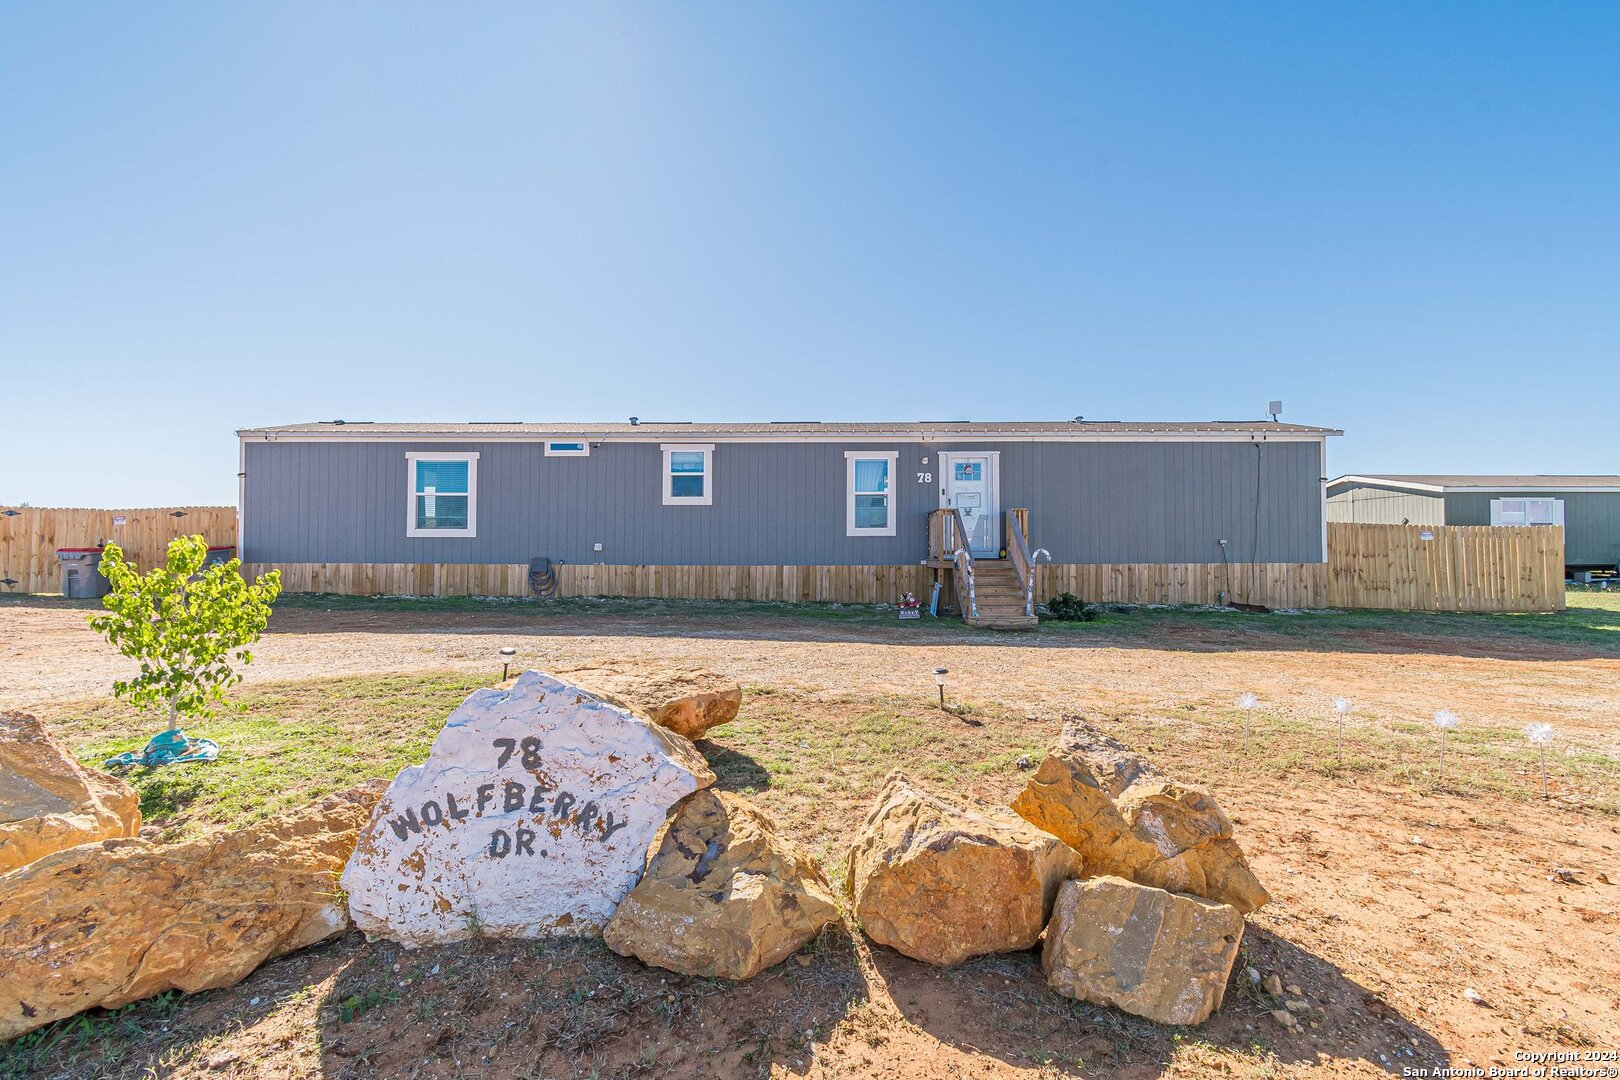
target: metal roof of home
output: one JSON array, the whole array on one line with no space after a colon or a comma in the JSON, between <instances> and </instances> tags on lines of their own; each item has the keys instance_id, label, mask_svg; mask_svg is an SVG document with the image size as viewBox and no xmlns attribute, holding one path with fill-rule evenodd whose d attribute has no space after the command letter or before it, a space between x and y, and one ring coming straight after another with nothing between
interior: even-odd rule
<instances>
[{"instance_id":1,"label":"metal roof of home","mask_svg":"<svg viewBox=\"0 0 1620 1080\"><path fill-rule=\"evenodd\" d=\"M1102 434L1141 435L1170 434L1275 434L1327 436L1343 434L1337 429L1263 421L1140 422L1112 421L1013 421L816 422L804 421L717 423L642 421L638 423L518 422L477 422L461 423L415 422L329 421L241 429L238 435L316 435L354 437L463 436L632 436L644 438L804 436L839 437L925 436L1022 437L1078 437Z\"/></svg>"},{"instance_id":2,"label":"metal roof of home","mask_svg":"<svg viewBox=\"0 0 1620 1080\"><path fill-rule=\"evenodd\" d=\"M1575 489L1620 489L1620 475L1533 474L1350 474L1332 480L1330 486L1348 482L1360 482L1445 491L1476 489L1500 490Z\"/></svg>"}]
</instances>

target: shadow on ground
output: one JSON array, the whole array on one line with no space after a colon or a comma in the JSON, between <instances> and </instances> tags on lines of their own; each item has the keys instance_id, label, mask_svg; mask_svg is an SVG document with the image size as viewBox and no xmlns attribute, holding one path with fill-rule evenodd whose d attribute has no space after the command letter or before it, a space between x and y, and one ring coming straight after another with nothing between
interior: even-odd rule
<instances>
[{"instance_id":1,"label":"shadow on ground","mask_svg":"<svg viewBox=\"0 0 1620 1080\"><path fill-rule=\"evenodd\" d=\"M299 1062L330 1078L569 1075L690 1077L806 1074L816 1064L840 1074L950 1076L964 1055L1071 1076L1158 1077L1175 1064L1198 1072L1255 1075L1276 1064L1312 1064L1328 1058L1359 1061L1396 1076L1403 1066L1446 1064L1449 1056L1432 1036L1328 963L1263 930L1251 928L1223 1008L1202 1028L1168 1028L1057 995L1046 986L1036 951L978 958L952 970L936 969L880 947L860 947L840 925L784 963L743 984L681 976L614 955L596 938L468 942L408 951L354 934L266 965L235 988L143 1003L115 1013L88 1014L43 1030L31 1046L0 1047L4 1075L130 1077L204 1069L221 1076L257 1076L256 1069ZM1278 1004L1250 986L1241 965L1277 972L1311 1004L1300 1029L1287 1032L1267 1015ZM936 1040L960 1055L932 1061L918 1059ZM864 966L883 987L875 1001Z\"/></svg>"},{"instance_id":2,"label":"shadow on ground","mask_svg":"<svg viewBox=\"0 0 1620 1080\"><path fill-rule=\"evenodd\" d=\"M1360 1061L1396 1076L1408 1065L1446 1065L1450 1056L1433 1036L1364 988L1348 980L1337 967L1268 932L1251 926L1221 1009L1207 1023L1195 1028L1164 1027L1107 1008L1069 1000L1047 987L1037 951L979 958L944 972L880 947L873 950L875 964L902 1016L932 1036L966 1051L989 1054L1012 1065L1053 1067L1075 1075L1107 1074L1129 1077L1158 1075L1174 1055L1206 1055L1242 1075L1263 1073L1268 1063L1313 1065L1327 1059ZM1285 1004L1253 986L1243 971L1249 965L1264 973L1277 972L1308 1004L1296 1029L1285 1028L1269 1014Z\"/></svg>"}]
</instances>

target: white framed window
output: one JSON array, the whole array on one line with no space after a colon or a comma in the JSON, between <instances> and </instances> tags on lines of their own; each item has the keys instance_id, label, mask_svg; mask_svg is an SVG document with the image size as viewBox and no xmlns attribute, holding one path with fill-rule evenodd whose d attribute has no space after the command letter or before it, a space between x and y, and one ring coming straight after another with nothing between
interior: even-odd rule
<instances>
[{"instance_id":1,"label":"white framed window","mask_svg":"<svg viewBox=\"0 0 1620 1080\"><path fill-rule=\"evenodd\" d=\"M411 452L406 454L408 480L407 537L475 537L476 532L478 452Z\"/></svg>"},{"instance_id":2,"label":"white framed window","mask_svg":"<svg viewBox=\"0 0 1620 1080\"><path fill-rule=\"evenodd\" d=\"M714 444L662 444L663 458L662 499L663 505L712 505L713 493L712 461Z\"/></svg>"},{"instance_id":3,"label":"white framed window","mask_svg":"<svg viewBox=\"0 0 1620 1080\"><path fill-rule=\"evenodd\" d=\"M893 479L896 473L898 453L891 451L846 451L846 535L851 536L896 536L896 517L893 496Z\"/></svg>"},{"instance_id":4,"label":"white framed window","mask_svg":"<svg viewBox=\"0 0 1620 1080\"><path fill-rule=\"evenodd\" d=\"M1491 524L1503 526L1520 525L1564 525L1564 501L1560 499L1544 498L1504 498L1491 500Z\"/></svg>"},{"instance_id":5,"label":"white framed window","mask_svg":"<svg viewBox=\"0 0 1620 1080\"><path fill-rule=\"evenodd\" d=\"M584 440L566 440L562 441L546 441L544 450L545 456L588 456L590 451L589 442Z\"/></svg>"}]
</instances>

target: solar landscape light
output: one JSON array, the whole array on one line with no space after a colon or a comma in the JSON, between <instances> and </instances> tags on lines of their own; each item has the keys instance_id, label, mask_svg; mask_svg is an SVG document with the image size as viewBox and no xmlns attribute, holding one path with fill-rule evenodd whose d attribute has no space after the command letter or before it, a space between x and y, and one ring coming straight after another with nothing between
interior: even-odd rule
<instances>
[{"instance_id":1,"label":"solar landscape light","mask_svg":"<svg viewBox=\"0 0 1620 1080\"><path fill-rule=\"evenodd\" d=\"M1546 748L1553 738L1553 729L1551 724L1545 723L1532 723L1525 728L1525 735L1528 741L1539 750L1540 768L1544 800L1550 798L1546 765Z\"/></svg>"},{"instance_id":2,"label":"solar landscape light","mask_svg":"<svg viewBox=\"0 0 1620 1080\"><path fill-rule=\"evenodd\" d=\"M1245 692L1239 698L1237 704L1243 712L1244 719L1243 740L1243 752L1246 757L1249 749L1251 722L1252 715L1259 704L1258 696L1251 692Z\"/></svg>"},{"instance_id":3,"label":"solar landscape light","mask_svg":"<svg viewBox=\"0 0 1620 1080\"><path fill-rule=\"evenodd\" d=\"M1434 714L1434 722L1440 730L1441 738L1440 761L1440 780L1443 784L1445 777L1445 761L1446 739L1447 732L1454 729L1458 726L1458 718L1452 711L1441 709Z\"/></svg>"},{"instance_id":4,"label":"solar landscape light","mask_svg":"<svg viewBox=\"0 0 1620 1080\"><path fill-rule=\"evenodd\" d=\"M1336 756L1342 760L1342 743L1345 717L1351 712L1352 706L1348 698L1341 696L1336 696L1332 702L1332 708L1337 718L1337 733Z\"/></svg>"},{"instance_id":5,"label":"solar landscape light","mask_svg":"<svg viewBox=\"0 0 1620 1080\"><path fill-rule=\"evenodd\" d=\"M941 667L934 669L933 674L938 687L939 699L939 707L943 709L946 707L945 694L946 677L948 674L948 669Z\"/></svg>"},{"instance_id":6,"label":"solar landscape light","mask_svg":"<svg viewBox=\"0 0 1620 1080\"><path fill-rule=\"evenodd\" d=\"M503 666L502 681L507 679L510 664L515 657L517 650L513 647L507 646L499 649L499 654Z\"/></svg>"}]
</instances>

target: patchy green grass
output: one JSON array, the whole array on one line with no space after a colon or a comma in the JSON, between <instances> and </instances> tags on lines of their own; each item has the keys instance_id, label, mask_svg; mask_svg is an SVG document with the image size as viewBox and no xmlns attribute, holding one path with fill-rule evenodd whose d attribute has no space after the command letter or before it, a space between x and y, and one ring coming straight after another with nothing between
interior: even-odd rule
<instances>
[{"instance_id":1,"label":"patchy green grass","mask_svg":"<svg viewBox=\"0 0 1620 1080\"><path fill-rule=\"evenodd\" d=\"M807 698L771 687L750 687L740 717L723 730L723 741L701 743L724 787L749 794L798 823L807 841L828 853L839 844L891 769L904 768L926 784L999 796L1019 781L1018 758L1039 759L1054 733L1052 720L1036 721L1003 707L966 701L942 711L927 697ZM423 760L446 715L483 680L456 672L301 681L244 688L239 696L247 711L198 726L192 731L221 742L222 756L214 763L124 772L141 794L143 816L173 840L211 827L238 825ZM1321 722L1255 712L1245 753L1242 712L1234 708L1192 704L1164 715L1108 709L1088 715L1102 727L1151 754L1204 775L1234 771L1277 780L1298 774L1364 779L1416 788L1527 799L1540 797L1538 758L1517 729L1464 725L1447 737L1447 775L1439 777L1439 734L1432 726L1358 713L1348 721L1341 755L1331 728ZM145 743L151 722L117 702L54 706L46 718L90 765ZM1555 797L1566 804L1620 814L1620 760L1600 749L1558 743L1547 756Z\"/></svg>"},{"instance_id":2,"label":"patchy green grass","mask_svg":"<svg viewBox=\"0 0 1620 1080\"><path fill-rule=\"evenodd\" d=\"M1620 656L1620 589L1569 588L1566 593L1566 610L1558 613L1444 613L1356 610L1308 610L1253 614L1211 607L1158 607L1101 605L1097 619L1089 622L1042 621L1040 634L1075 635L1105 641L1111 638L1127 640L1176 628L1249 631L1280 638L1296 647L1357 651L1389 648L1378 636L1408 635L1441 643L1454 642L1472 651L1560 646L1606 656Z\"/></svg>"},{"instance_id":3,"label":"patchy green grass","mask_svg":"<svg viewBox=\"0 0 1620 1080\"><path fill-rule=\"evenodd\" d=\"M241 824L378 776L391 776L404 766L422 761L449 711L484 680L468 675L446 673L420 676L395 675L292 682L240 688L237 695L245 710L190 727L188 733L210 737L222 745L220 760L209 764L125 770L121 774L141 792L143 818L165 826L165 839L180 838L210 826ZM139 749L152 734L153 720L122 704L112 700L53 707L45 712L51 725L85 763L97 765L117 752Z\"/></svg>"}]
</instances>

